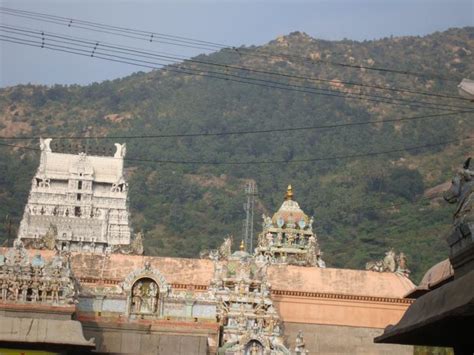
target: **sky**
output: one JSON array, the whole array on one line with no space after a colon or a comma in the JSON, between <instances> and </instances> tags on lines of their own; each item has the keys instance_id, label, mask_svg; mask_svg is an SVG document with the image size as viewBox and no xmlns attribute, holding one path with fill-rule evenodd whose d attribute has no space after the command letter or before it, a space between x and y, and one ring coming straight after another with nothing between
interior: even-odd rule
<instances>
[{"instance_id":1,"label":"sky","mask_svg":"<svg viewBox=\"0 0 474 355\"><path fill-rule=\"evenodd\" d=\"M106 0L97 1L85 0L58 0L54 1L34 0L0 0L1 7L36 12L130 28L195 38L233 46L262 44L294 31L302 31L318 39L337 40L345 38L359 41L377 39L391 36L424 35L454 27L474 26L474 0L319 0L309 1L207 0L130 1ZM0 87L31 83L47 85L62 84L78 84L82 85L123 77L137 71L146 69L127 64L105 61L95 58L85 57L0 41ZM4 26L17 26L111 43L187 56L199 54L203 51L131 39L12 16L0 12L0 23ZM0 35L12 37L10 34L0 31Z\"/></svg>"}]
</instances>

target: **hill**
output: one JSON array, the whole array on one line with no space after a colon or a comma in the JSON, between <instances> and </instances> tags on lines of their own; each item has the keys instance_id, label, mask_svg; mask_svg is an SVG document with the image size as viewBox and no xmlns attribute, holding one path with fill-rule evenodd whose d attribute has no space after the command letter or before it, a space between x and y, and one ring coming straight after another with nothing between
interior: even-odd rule
<instances>
[{"instance_id":1,"label":"hill","mask_svg":"<svg viewBox=\"0 0 474 355\"><path fill-rule=\"evenodd\" d=\"M241 78L257 77L268 82L276 77L261 71L269 71L291 76L279 76L278 81L291 85L315 86L354 96L350 99L261 86L157 70L146 73L140 72L124 78L85 86L43 86L23 85L0 90L0 136L107 136L260 130L341 124L350 125L329 129L311 129L257 134L133 139L120 139L127 143L128 158L168 161L213 162L273 161L277 163L239 165L158 163L131 160L126 163L130 184L130 205L134 228L145 232L147 254L196 257L201 249L218 246L227 233L240 237L244 202L243 188L248 178L256 181L259 191L255 224L258 233L261 213L272 213L280 206L287 183L293 184L296 199L307 213L315 216L315 225L327 265L337 267L362 268L367 261L380 258L389 247L406 252L415 281L434 263L447 257L448 251L444 238L449 228L453 209L441 200L439 189L431 189L449 180L452 174L472 151L472 141L455 142L460 137L474 134L473 115L458 115L364 125L349 124L371 120L379 121L442 113L472 104L445 97L436 97L393 90L381 91L372 86L396 88L448 95L457 95L456 81L473 74L474 28L469 27L418 37L387 38L373 41L322 41L296 31L260 47L246 47L199 56L181 65L194 70L206 70L198 62L209 62L228 65L225 71ZM0 236L14 235L27 197L31 178L38 164L38 152L2 146L0 157ZM394 105L362 99L360 95L383 96L388 100L431 102L439 106L429 109L427 104ZM328 158L409 147L428 146L423 149L345 159ZM371 68L390 68L424 75L404 75ZM86 145L85 141L70 140L63 149L73 149L76 144ZM248 67L261 72L254 73L232 67ZM14 144L32 146L38 142L22 141ZM314 82L310 77L324 78L331 82ZM113 144L89 140L87 144ZM356 82L370 87L351 85L347 82ZM283 161L324 159L287 163ZM447 141L452 144L436 145Z\"/></svg>"}]
</instances>

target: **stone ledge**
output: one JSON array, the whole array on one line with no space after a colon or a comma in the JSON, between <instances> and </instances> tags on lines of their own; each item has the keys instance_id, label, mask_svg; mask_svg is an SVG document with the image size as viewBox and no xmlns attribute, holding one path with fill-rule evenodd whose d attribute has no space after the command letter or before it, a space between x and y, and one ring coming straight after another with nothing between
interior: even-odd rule
<instances>
[{"instance_id":1,"label":"stone ledge","mask_svg":"<svg viewBox=\"0 0 474 355\"><path fill-rule=\"evenodd\" d=\"M285 290L272 290L272 296L287 296L296 297L315 298L319 298L343 300L351 300L371 302L386 303L411 304L415 301L413 299L399 298L380 297L370 296L348 295L342 294L322 293L310 292L297 291Z\"/></svg>"}]
</instances>

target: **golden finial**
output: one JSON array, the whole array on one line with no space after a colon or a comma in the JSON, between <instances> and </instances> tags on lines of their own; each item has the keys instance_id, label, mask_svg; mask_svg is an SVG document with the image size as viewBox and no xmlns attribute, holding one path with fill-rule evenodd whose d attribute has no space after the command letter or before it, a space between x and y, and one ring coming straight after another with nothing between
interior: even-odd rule
<instances>
[{"instance_id":1,"label":"golden finial","mask_svg":"<svg viewBox=\"0 0 474 355\"><path fill-rule=\"evenodd\" d=\"M287 191L285 196L285 200L292 200L293 198L293 192L291 184L289 186L288 184Z\"/></svg>"},{"instance_id":2,"label":"golden finial","mask_svg":"<svg viewBox=\"0 0 474 355\"><path fill-rule=\"evenodd\" d=\"M240 246L240 251L244 251L245 249L244 239L243 241L242 239Z\"/></svg>"}]
</instances>

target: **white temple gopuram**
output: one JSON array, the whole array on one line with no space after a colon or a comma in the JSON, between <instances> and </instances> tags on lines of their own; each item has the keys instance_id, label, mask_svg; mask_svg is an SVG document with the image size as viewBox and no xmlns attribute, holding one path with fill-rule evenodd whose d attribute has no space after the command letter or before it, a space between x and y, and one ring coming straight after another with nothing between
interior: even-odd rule
<instances>
[{"instance_id":1,"label":"white temple gopuram","mask_svg":"<svg viewBox=\"0 0 474 355\"><path fill-rule=\"evenodd\" d=\"M95 252L114 251L142 253L141 236L138 236L137 245L131 245L131 229L129 223L128 199L127 190L128 185L124 177L123 163L126 150L125 144L115 144L117 150L113 156L89 156L84 153L72 154L53 152L50 145L52 139L40 139L41 155L39 168L33 178L32 185L19 230L19 237L28 247L39 248Z\"/></svg>"}]
</instances>

